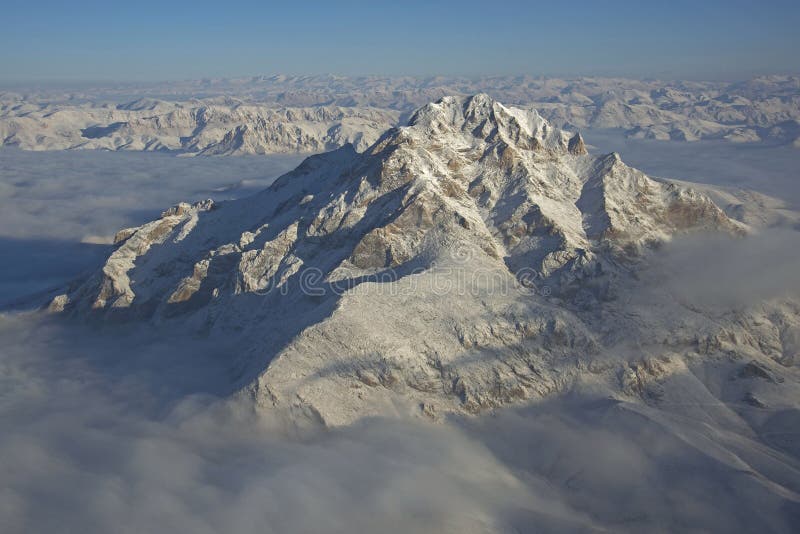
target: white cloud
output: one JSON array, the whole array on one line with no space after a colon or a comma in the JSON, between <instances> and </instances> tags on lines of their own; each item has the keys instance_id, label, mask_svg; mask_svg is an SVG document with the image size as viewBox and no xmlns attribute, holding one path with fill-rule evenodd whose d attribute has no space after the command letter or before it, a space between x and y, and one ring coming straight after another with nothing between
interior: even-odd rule
<instances>
[{"instance_id":1,"label":"white cloud","mask_svg":"<svg viewBox=\"0 0 800 534\"><path fill-rule=\"evenodd\" d=\"M787 228L773 228L745 238L736 238L717 235L696 235L679 238L667 245L651 258L651 266L641 275L655 286L666 287L682 302L701 308L723 310L743 307L769 299L800 296L800 232Z\"/></svg>"}]
</instances>

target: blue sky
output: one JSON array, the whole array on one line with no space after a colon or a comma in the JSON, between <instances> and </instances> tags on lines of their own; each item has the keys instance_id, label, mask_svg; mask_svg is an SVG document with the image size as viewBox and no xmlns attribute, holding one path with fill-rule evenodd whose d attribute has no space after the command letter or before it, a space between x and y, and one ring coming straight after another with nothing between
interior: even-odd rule
<instances>
[{"instance_id":1,"label":"blue sky","mask_svg":"<svg viewBox=\"0 0 800 534\"><path fill-rule=\"evenodd\" d=\"M685 0L637 1L613 0L483 1L313 1L273 2L203 1L67 2L0 0L0 82L49 81L141 81L283 73L458 75L507 74L559 75L618 75L638 77L713 79L739 79L762 73L800 72L800 1Z\"/></svg>"}]
</instances>

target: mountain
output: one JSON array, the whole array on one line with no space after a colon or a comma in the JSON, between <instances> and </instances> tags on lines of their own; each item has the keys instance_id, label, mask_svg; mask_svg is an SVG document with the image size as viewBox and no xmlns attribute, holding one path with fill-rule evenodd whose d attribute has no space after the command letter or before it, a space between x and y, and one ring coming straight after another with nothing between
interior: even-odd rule
<instances>
[{"instance_id":1,"label":"mountain","mask_svg":"<svg viewBox=\"0 0 800 534\"><path fill-rule=\"evenodd\" d=\"M65 106L46 103L34 109L18 105L7 105L0 113L0 144L34 150L87 149L161 151L208 155L224 155L311 152L325 151L350 143L362 150L373 143L383 131L398 120L398 112L365 107L355 108L328 106L308 108L276 108L263 105L248 105L234 99L226 99L222 102L210 101L168 102L149 99L141 99L116 106L82 104Z\"/></svg>"},{"instance_id":2,"label":"mountain","mask_svg":"<svg viewBox=\"0 0 800 534\"><path fill-rule=\"evenodd\" d=\"M609 397L670 406L691 404L717 418L732 419L723 403L769 404L800 393L795 364L800 342L800 305L786 297L722 315L677 298L646 266L658 263L665 245L681 236L703 232L735 238L756 232L759 218L750 216L747 203L734 196L653 179L625 164L618 154L588 155L581 137L553 127L535 111L504 106L483 93L468 97L447 97L416 110L406 126L390 129L362 153L349 146L311 157L260 194L234 201L180 204L165 211L159 219L117 233L116 248L100 270L52 300L49 310L97 321L145 321L164 332L186 329L230 343L230 393L252 397L258 405L314 424L343 425L371 415L404 412L437 419L448 413L476 413L581 388L605 391ZM726 202L721 208L711 196Z\"/></svg>"},{"instance_id":3,"label":"mountain","mask_svg":"<svg viewBox=\"0 0 800 534\"><path fill-rule=\"evenodd\" d=\"M451 94L464 95L485 92L502 101L535 108L555 126L567 128L621 128L628 137L680 141L711 139L743 143L776 143L800 146L800 77L769 76L736 83L581 77L570 79L506 76L471 78L447 77L400 77L278 76L205 80L148 85L85 88L70 91L0 92L0 144L32 149L97 148L113 150L163 150L233 154L327 150L352 141L361 150L370 145L380 133L423 104ZM317 107L327 110L328 118L315 116ZM341 126L341 133L326 133ZM128 101L132 93L138 99Z\"/></svg>"}]
</instances>

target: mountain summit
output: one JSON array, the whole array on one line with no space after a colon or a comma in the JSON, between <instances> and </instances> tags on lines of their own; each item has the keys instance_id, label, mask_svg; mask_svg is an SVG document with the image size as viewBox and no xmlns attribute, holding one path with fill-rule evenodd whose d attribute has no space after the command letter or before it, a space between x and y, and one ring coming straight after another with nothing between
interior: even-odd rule
<instances>
[{"instance_id":1,"label":"mountain summit","mask_svg":"<svg viewBox=\"0 0 800 534\"><path fill-rule=\"evenodd\" d=\"M696 324L624 314L619 301L634 281L638 262L678 234L701 231L743 234L750 228L726 215L707 195L677 183L657 181L624 164L619 155L588 156L582 137L554 128L535 111L507 107L482 94L469 97L447 97L418 109L406 126L391 129L361 154L349 146L309 158L262 193L238 201L176 205L155 221L117 233L116 248L101 270L52 301L50 310L117 320L146 320L159 328L189 328L205 336L225 336L236 346L231 357L231 390L252 395L259 404L288 410L293 416L333 425L388 411L409 410L432 417L451 411L474 412L563 390L590 369L620 395L645 394L647 382L683 365L670 346L694 344L700 330L713 338L724 325L698 316ZM631 340L645 334L661 341L656 347L640 349L643 365L631 367L600 363L624 332ZM750 345L742 352L763 357Z\"/></svg>"}]
</instances>

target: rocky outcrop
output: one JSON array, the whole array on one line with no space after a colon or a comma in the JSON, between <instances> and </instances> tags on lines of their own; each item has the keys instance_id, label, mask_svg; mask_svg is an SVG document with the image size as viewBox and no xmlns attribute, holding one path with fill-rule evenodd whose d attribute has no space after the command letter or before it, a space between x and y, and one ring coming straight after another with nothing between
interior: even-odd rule
<instances>
[{"instance_id":1,"label":"rocky outcrop","mask_svg":"<svg viewBox=\"0 0 800 534\"><path fill-rule=\"evenodd\" d=\"M576 155L585 155L588 153L583 139L580 134L581 133L577 133L569 140L568 149L569 153Z\"/></svg>"}]
</instances>

